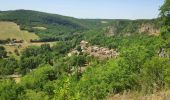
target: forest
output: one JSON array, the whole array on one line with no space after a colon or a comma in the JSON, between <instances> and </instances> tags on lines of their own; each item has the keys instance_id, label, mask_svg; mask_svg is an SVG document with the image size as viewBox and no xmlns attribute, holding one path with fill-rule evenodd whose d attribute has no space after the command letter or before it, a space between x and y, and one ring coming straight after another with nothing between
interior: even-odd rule
<instances>
[{"instance_id":1,"label":"forest","mask_svg":"<svg viewBox=\"0 0 170 100\"><path fill-rule=\"evenodd\" d=\"M26 30L30 32L33 32L41 38L31 42L48 42L53 41L57 42L51 47L50 44L46 43L39 46L30 46L19 52L15 50L15 56L9 56L4 46L0 45L0 100L103 100L107 99L111 100L112 96L118 94L122 95L126 92L137 94L129 100L139 97L137 95L144 96L163 91L170 91L170 0L165 0L163 5L160 8L160 13L158 19L146 20L122 20L100 19L80 19L52 14L45 13L27 10L5 11L0 11L0 21L11 21L20 25L21 30ZM102 59L92 56L84 51L80 44L82 40L87 41L89 46L98 46L102 48L114 49L119 54L117 57ZM147 30L140 33L137 29L146 24L153 25L146 28ZM160 34L159 35L149 34L149 28L158 29ZM0 44L5 44L9 40L0 40ZM114 32L109 32L113 35L107 35L111 27ZM47 28L42 30L33 27L42 27ZM18 79L10 76L17 75ZM167 96L166 98L162 100L168 100ZM102 24L101 21L107 22ZM71 52L76 51L76 54Z\"/></svg>"}]
</instances>

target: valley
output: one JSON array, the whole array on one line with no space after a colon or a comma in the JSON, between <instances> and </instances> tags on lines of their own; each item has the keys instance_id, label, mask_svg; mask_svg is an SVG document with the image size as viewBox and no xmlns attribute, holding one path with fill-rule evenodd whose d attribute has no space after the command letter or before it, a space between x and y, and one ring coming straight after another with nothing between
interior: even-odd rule
<instances>
[{"instance_id":1,"label":"valley","mask_svg":"<svg viewBox=\"0 0 170 100\"><path fill-rule=\"evenodd\" d=\"M78 18L45 12L30 10L14 10L0 11L0 100L169 100L170 94L170 16L170 0L166 0L159 10L160 14L157 18L149 19L86 19Z\"/></svg>"}]
</instances>

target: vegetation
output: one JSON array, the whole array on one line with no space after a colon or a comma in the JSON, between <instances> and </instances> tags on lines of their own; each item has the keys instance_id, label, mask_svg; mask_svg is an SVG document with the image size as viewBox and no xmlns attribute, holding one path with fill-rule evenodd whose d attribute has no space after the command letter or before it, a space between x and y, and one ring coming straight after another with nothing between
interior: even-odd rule
<instances>
[{"instance_id":1,"label":"vegetation","mask_svg":"<svg viewBox=\"0 0 170 100\"><path fill-rule=\"evenodd\" d=\"M160 19L147 21L145 20L138 21L120 20L116 21L104 20L109 22L104 25L99 22L103 20L83 20L38 12L30 11L23 14L23 10L2 12L0 14L0 20L13 21L20 25L22 29L32 31L36 33L40 36L40 40L33 40L32 42L59 40L52 46L49 44L43 44L39 46L30 46L26 48L20 53L16 48L15 52L18 57L8 56L4 47L0 45L0 99L5 100L26 100L24 99L33 100L102 100L118 93L122 94L126 91L135 92L142 95L146 95L166 90L170 90L170 40L169 36L170 30L169 31L170 22L169 24L170 17L169 15L170 1L166 0L164 4L160 9ZM81 40L85 40L89 42L89 45L96 45L116 50L119 54L118 58L99 59L84 53L82 48L79 44ZM142 24L140 23L152 23L150 24L161 23L154 27L161 27L158 25L162 25L161 34L157 36L145 34L134 34L134 33L138 32L134 29L138 27ZM118 35L111 36L107 36L105 28L112 26L115 27L116 24ZM23 75L20 77L20 82L18 82L10 75ZM129 32L133 34L127 36L120 34L118 34L124 32ZM79 52L74 54L68 55L74 51ZM30 20L26 15L31 14ZM44 38L45 35L49 38ZM12 17L8 15L14 15ZM17 16L19 14L22 16Z\"/></svg>"},{"instance_id":2,"label":"vegetation","mask_svg":"<svg viewBox=\"0 0 170 100\"><path fill-rule=\"evenodd\" d=\"M13 39L15 39L19 41L20 40L24 40L25 42L29 42L31 38L32 39L38 39L39 38L36 34L28 32L29 31L24 31L20 30L19 26L16 24L12 22L0 22L0 37L1 35L0 40Z\"/></svg>"},{"instance_id":3,"label":"vegetation","mask_svg":"<svg viewBox=\"0 0 170 100\"><path fill-rule=\"evenodd\" d=\"M72 35L75 33L80 33L78 32L85 30L86 28L87 30L86 25L82 24L83 23L85 22L83 20L82 23L80 23L79 19L57 15L45 13L33 11L27 10L17 10L15 11L8 11L0 12L0 20L3 21L11 21L17 23L20 27L21 30L27 30L30 32L38 33L38 34L41 38L40 42L53 41L64 40L70 38L72 38ZM44 30L37 28L39 29L37 29L36 27L42 27L46 29ZM35 40L34 37L33 40ZM90 24L89 22L88 24Z\"/></svg>"},{"instance_id":4,"label":"vegetation","mask_svg":"<svg viewBox=\"0 0 170 100\"><path fill-rule=\"evenodd\" d=\"M2 46L0 46L0 59L5 58L7 56L7 52L6 52L4 47Z\"/></svg>"},{"instance_id":5,"label":"vegetation","mask_svg":"<svg viewBox=\"0 0 170 100\"><path fill-rule=\"evenodd\" d=\"M21 30L26 30L30 32L36 33L40 38L40 39L33 38L32 37L31 42L42 42L61 41L65 41L70 40L73 38L74 38L81 34L79 33L85 32L88 30L102 28L105 30L105 34L106 33L110 30L106 27L113 27L115 28L115 32L114 33L119 35L120 34L124 34L131 33L135 34L138 33L137 29L141 29L139 28L143 26L142 25L149 25L153 26L148 28L151 29L159 29L159 20L156 19L152 20L138 20L134 21L130 20L117 20L97 19L78 19L70 17L58 15L51 14L47 13L39 12L28 10L17 10L15 11L4 11L0 12L0 21L11 21L17 23L17 25L19 25ZM102 22L106 22L107 23L102 23Z\"/></svg>"},{"instance_id":6,"label":"vegetation","mask_svg":"<svg viewBox=\"0 0 170 100\"><path fill-rule=\"evenodd\" d=\"M135 21L131 20L114 20L110 22L108 28L106 28L106 32L104 33L111 35L125 35L127 36L133 34L159 34L160 24L161 26L160 20L158 19L153 19L147 20L142 19L140 20L133 20ZM112 30L110 33L109 30Z\"/></svg>"}]
</instances>

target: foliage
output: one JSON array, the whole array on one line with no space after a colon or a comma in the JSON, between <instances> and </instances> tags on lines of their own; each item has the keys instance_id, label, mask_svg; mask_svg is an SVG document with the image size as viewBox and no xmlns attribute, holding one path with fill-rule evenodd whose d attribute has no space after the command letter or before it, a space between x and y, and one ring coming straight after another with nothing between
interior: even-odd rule
<instances>
[{"instance_id":1,"label":"foliage","mask_svg":"<svg viewBox=\"0 0 170 100\"><path fill-rule=\"evenodd\" d=\"M165 0L163 5L161 6L160 10L160 14L162 18L162 20L164 23L164 25L167 25L165 26L170 25L170 0Z\"/></svg>"},{"instance_id":2,"label":"foliage","mask_svg":"<svg viewBox=\"0 0 170 100\"><path fill-rule=\"evenodd\" d=\"M23 89L17 86L17 84L12 80L1 80L0 85L0 99L3 100L14 100L18 99L18 98L21 93Z\"/></svg>"},{"instance_id":3,"label":"foliage","mask_svg":"<svg viewBox=\"0 0 170 100\"><path fill-rule=\"evenodd\" d=\"M62 41L66 39L72 38L72 36L75 33L81 32L87 29L92 23L94 27L94 24L98 22L99 23L100 21L95 22L88 20L89 21L84 20L80 20L75 18L58 15L34 11L28 10L17 10L13 11L6 11L0 12L0 20L3 21L9 21L17 23L19 25L20 25L21 30L28 30L29 32L33 32L39 35L41 38L41 39L37 41L45 42L54 41ZM43 27L46 29L41 30L33 27ZM36 41L38 40L34 40L32 41Z\"/></svg>"},{"instance_id":4,"label":"foliage","mask_svg":"<svg viewBox=\"0 0 170 100\"><path fill-rule=\"evenodd\" d=\"M162 31L161 29L161 34L163 38L163 39L167 40L166 41L168 45L170 40L169 38L170 34L169 36L170 30L170 0L165 0L163 5L161 6L160 11L160 15L162 20L163 26Z\"/></svg>"},{"instance_id":5,"label":"foliage","mask_svg":"<svg viewBox=\"0 0 170 100\"><path fill-rule=\"evenodd\" d=\"M21 95L19 98L19 100L49 100L49 97L43 92L38 92L31 90L26 90L24 95Z\"/></svg>"},{"instance_id":6,"label":"foliage","mask_svg":"<svg viewBox=\"0 0 170 100\"><path fill-rule=\"evenodd\" d=\"M147 92L160 91L160 90L166 88L164 89L169 88L170 80L170 76L169 74L170 70L169 65L170 67L169 63L169 59L165 58L159 58L155 57L157 58L153 58L149 61L144 64L142 70L141 69L142 73L141 72L142 76L141 74L142 78L142 84L141 82L143 90L143 91Z\"/></svg>"},{"instance_id":7,"label":"foliage","mask_svg":"<svg viewBox=\"0 0 170 100\"><path fill-rule=\"evenodd\" d=\"M2 46L0 46L0 59L6 57L7 56L7 52L6 52L4 47Z\"/></svg>"},{"instance_id":8,"label":"foliage","mask_svg":"<svg viewBox=\"0 0 170 100\"><path fill-rule=\"evenodd\" d=\"M8 59L4 59L0 61L0 75L10 75L16 73L17 70L15 70L19 67L18 62L15 58L6 58Z\"/></svg>"},{"instance_id":9,"label":"foliage","mask_svg":"<svg viewBox=\"0 0 170 100\"><path fill-rule=\"evenodd\" d=\"M19 11L10 12L4 12L0 13L0 20L8 20L15 21L21 25L21 28L36 32L44 38L39 39L43 41L56 40L54 39L60 40L52 47L48 44L44 44L39 47L35 46L31 46L25 49L21 54L19 62L13 58L4 58L1 55L0 64L0 74L5 75L14 74L16 70L19 70L22 75L21 82L17 84L11 80L5 80L1 79L0 88L0 99L7 99L12 100L17 99L21 100L25 99L32 100L36 99L39 100L46 100L50 99L59 100L104 100L108 95L117 93L120 94L126 91L135 91L144 94L152 93L166 89L170 89L170 59L166 56L158 56L161 54L166 55L170 53L169 44L169 24L164 24L161 36L150 36L146 34L132 34L128 36L121 35L121 34L109 37L104 34L105 32L104 28L111 25L117 27L117 33L130 32L134 33L138 31L136 29L141 24L150 22L153 24L159 23L158 20L136 20L138 21L120 20L105 20L110 22L105 26L98 23L102 20L80 20L72 18L38 12L36 16L34 11L27 11L23 15L23 10ZM90 56L87 54L83 53L79 44L83 39L89 42L89 45L97 45L116 50L120 54L117 58L113 58L105 60L101 60ZM167 17L169 18L169 0L165 0L165 4L161 8L162 17L166 19L165 23L169 23ZM72 50L77 50L81 53L78 55L73 55L68 57L67 54ZM36 26L38 25L47 28L46 30L31 29ZM83 30L93 25L99 26L87 31ZM0 52L4 52L6 50L2 47L0 47ZM46 38L43 37L47 35L39 33L49 33ZM31 18L26 17L31 13ZM35 40L31 42L39 42ZM80 69L84 67L84 71ZM12 17L8 15L14 15ZM91 25L88 23L94 23ZM81 34L78 32L84 32ZM21 14L21 16L17 15Z\"/></svg>"},{"instance_id":10,"label":"foliage","mask_svg":"<svg viewBox=\"0 0 170 100\"><path fill-rule=\"evenodd\" d=\"M52 81L58 78L56 77L55 73L54 68L50 66L43 66L45 67L41 67L31 72L22 78L22 83L20 83L28 89L36 89L41 90L46 83L48 81Z\"/></svg>"}]
</instances>

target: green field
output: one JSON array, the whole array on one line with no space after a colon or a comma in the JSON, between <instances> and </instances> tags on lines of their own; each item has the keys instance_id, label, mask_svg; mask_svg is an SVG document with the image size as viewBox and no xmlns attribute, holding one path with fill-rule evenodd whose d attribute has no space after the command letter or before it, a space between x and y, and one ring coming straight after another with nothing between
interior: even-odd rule
<instances>
[{"instance_id":1,"label":"green field","mask_svg":"<svg viewBox=\"0 0 170 100\"><path fill-rule=\"evenodd\" d=\"M16 23L12 22L0 22L0 39L5 40L3 39L12 38L10 39L14 38L18 40L24 40L25 42L29 42L31 38L32 39L38 39L39 38L36 34L32 33L31 33L27 31L20 30L20 28Z\"/></svg>"}]
</instances>

